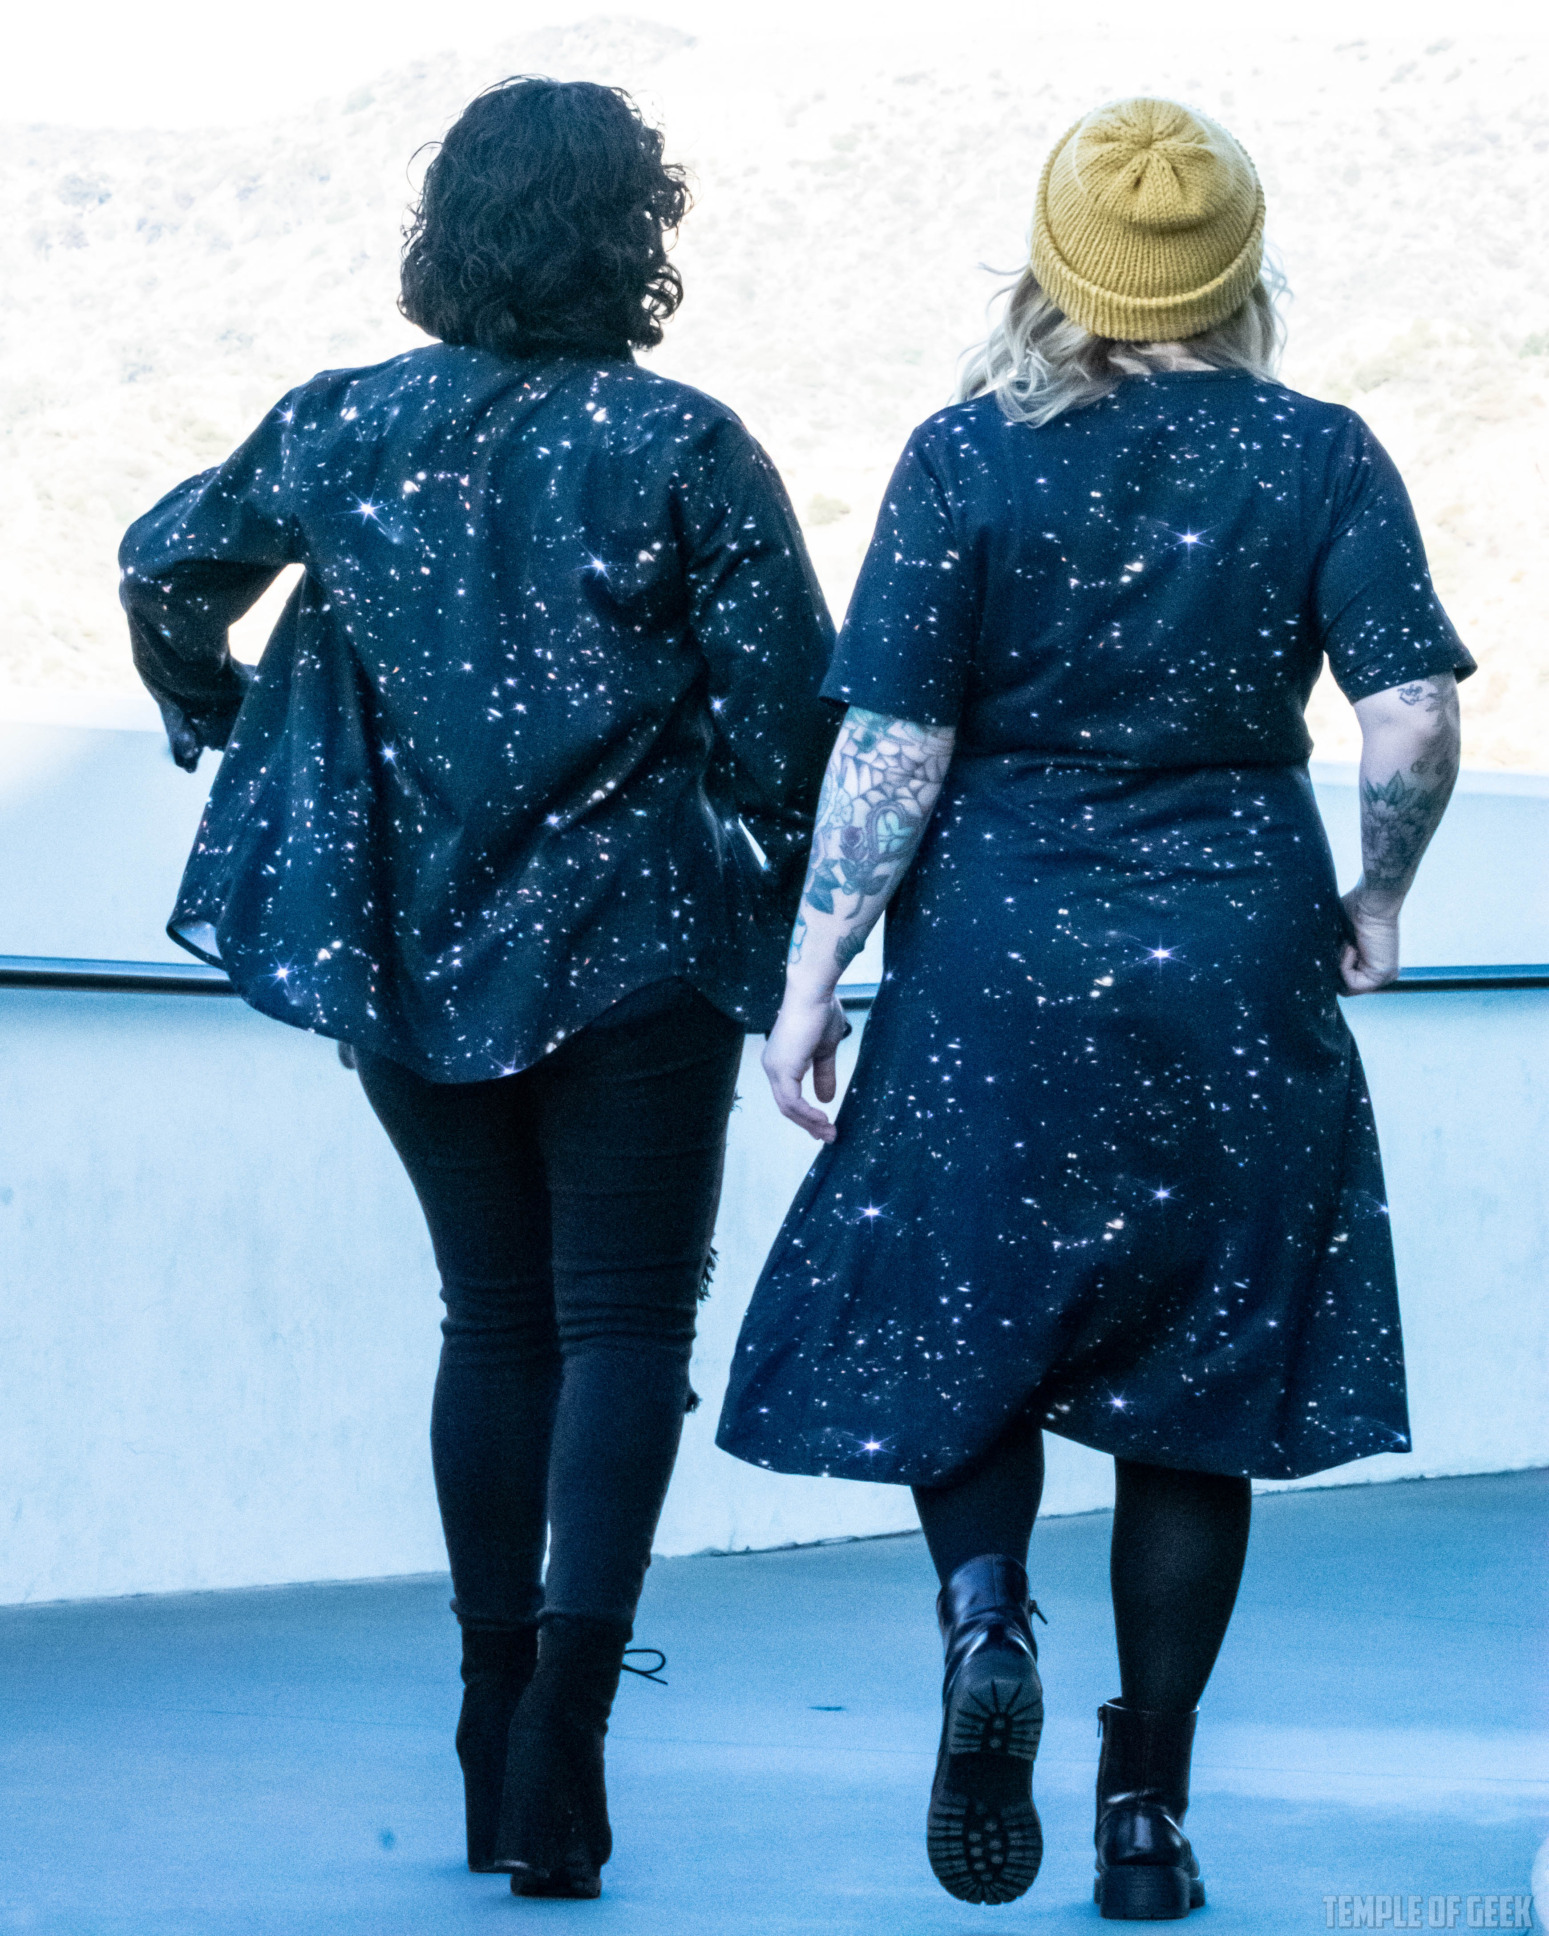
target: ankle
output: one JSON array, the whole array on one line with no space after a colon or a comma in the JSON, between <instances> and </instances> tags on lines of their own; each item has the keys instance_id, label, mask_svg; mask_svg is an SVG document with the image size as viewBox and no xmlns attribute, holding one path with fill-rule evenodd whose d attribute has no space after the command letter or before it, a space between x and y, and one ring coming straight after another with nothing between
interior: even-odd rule
<instances>
[{"instance_id":1,"label":"ankle","mask_svg":"<svg viewBox=\"0 0 1549 1936\"><path fill-rule=\"evenodd\" d=\"M984 1553L965 1560L944 1579L938 1596L940 1606L959 1618L977 1611L994 1607L1026 1608L1030 1599L1028 1576L1022 1563L1007 1554Z\"/></svg>"},{"instance_id":2,"label":"ankle","mask_svg":"<svg viewBox=\"0 0 1549 1936\"><path fill-rule=\"evenodd\" d=\"M604 1732L620 1680L631 1629L626 1623L559 1614L545 1615L539 1626L536 1669L513 1724L520 1729L556 1725Z\"/></svg>"},{"instance_id":3,"label":"ankle","mask_svg":"<svg viewBox=\"0 0 1549 1936\"><path fill-rule=\"evenodd\" d=\"M615 1656L621 1661L632 1636L632 1625L627 1621L560 1612L544 1612L537 1625L539 1659L584 1661L589 1662L608 1660Z\"/></svg>"},{"instance_id":4,"label":"ankle","mask_svg":"<svg viewBox=\"0 0 1549 1936\"><path fill-rule=\"evenodd\" d=\"M511 1679L530 1675L537 1657L538 1633L536 1623L528 1623L510 1628L463 1628L461 1636L462 1649L461 1674L465 1685L475 1678Z\"/></svg>"}]
</instances>

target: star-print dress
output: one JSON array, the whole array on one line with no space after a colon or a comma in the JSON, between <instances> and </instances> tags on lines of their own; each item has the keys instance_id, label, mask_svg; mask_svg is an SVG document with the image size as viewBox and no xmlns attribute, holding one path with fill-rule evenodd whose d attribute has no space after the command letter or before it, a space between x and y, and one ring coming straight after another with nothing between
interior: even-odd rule
<instances>
[{"instance_id":1,"label":"star-print dress","mask_svg":"<svg viewBox=\"0 0 1549 1936\"><path fill-rule=\"evenodd\" d=\"M1351 700L1473 664L1434 595L1412 509L1393 466L1359 417L1240 371L1129 378L1108 398L1036 429L1009 421L990 398L948 408L915 432L894 474L824 692L875 712L958 729L957 749L937 810L887 920L887 967L832 1143L814 1161L764 1269L739 1339L718 1442L740 1458L777 1470L933 1485L971 1466L1021 1414L1104 1452L1172 1467L1283 1479L1409 1444L1399 1315L1380 1155L1363 1070L1335 998L1347 926L1308 776L1304 706L1324 655Z\"/></svg>"}]
</instances>

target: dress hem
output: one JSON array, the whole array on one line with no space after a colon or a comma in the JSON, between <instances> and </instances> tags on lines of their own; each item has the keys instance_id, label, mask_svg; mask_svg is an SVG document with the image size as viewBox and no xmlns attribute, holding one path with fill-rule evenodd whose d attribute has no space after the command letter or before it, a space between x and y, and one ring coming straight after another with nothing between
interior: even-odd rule
<instances>
[{"instance_id":1,"label":"dress hem","mask_svg":"<svg viewBox=\"0 0 1549 1936\"><path fill-rule=\"evenodd\" d=\"M1277 1482L1297 1480L1384 1453L1407 1455L1412 1452L1412 1439L1389 1428L1375 1430L1311 1464L1299 1460L1257 1461L1248 1466L1158 1456L1153 1448L1117 1444L1105 1434L1102 1440L1043 1422L1044 1431L1106 1455L1170 1469ZM851 1468L848 1462L801 1459L793 1453L767 1460L740 1449L717 1434L717 1448L759 1469L781 1474L938 1489L972 1468L983 1456L982 1449L944 1470L912 1474L895 1467L884 1472L873 1466Z\"/></svg>"}]
</instances>

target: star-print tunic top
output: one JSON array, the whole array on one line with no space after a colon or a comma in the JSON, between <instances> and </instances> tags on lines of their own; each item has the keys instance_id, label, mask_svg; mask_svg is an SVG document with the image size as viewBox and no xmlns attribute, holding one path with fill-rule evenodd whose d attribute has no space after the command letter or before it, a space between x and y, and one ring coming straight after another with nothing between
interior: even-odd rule
<instances>
[{"instance_id":1,"label":"star-print tunic top","mask_svg":"<svg viewBox=\"0 0 1549 1936\"><path fill-rule=\"evenodd\" d=\"M1414 514L1394 468L1359 417L1240 371L1128 378L1110 397L1035 429L1008 420L991 397L946 409L915 432L895 472L824 690L873 711L958 729L956 751L938 807L887 919L887 966L832 1143L817 1156L763 1271L735 1356L719 1443L769 1468L935 1485L972 1466L1014 1418L1029 1413L1061 1434L1137 1461L1284 1478L1409 1445L1399 1318L1380 1157L1360 1061L1338 1008L1338 958L1349 931L1308 777L1304 705L1324 658L1351 699L1473 665L1433 593Z\"/></svg>"},{"instance_id":2,"label":"star-print tunic top","mask_svg":"<svg viewBox=\"0 0 1549 1936\"><path fill-rule=\"evenodd\" d=\"M431 1080L479 1080L528 1066L615 1001L648 984L679 976L751 1029L769 1025L834 711L816 696L833 642L830 623L786 495L771 464L732 412L697 391L616 358L517 363L478 350L435 345L372 368L325 373L288 395L228 462L181 485L129 530L120 558L136 663L151 692L185 708L212 744L231 734L168 929L185 946L224 967L244 997L264 1013L397 1059ZM288 564L304 567L245 699L227 653L227 627Z\"/></svg>"}]
</instances>

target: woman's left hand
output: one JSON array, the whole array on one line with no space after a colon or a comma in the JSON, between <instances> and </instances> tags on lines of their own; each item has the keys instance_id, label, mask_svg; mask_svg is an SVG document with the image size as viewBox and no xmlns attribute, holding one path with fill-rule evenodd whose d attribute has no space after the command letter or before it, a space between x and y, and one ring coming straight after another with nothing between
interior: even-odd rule
<instances>
[{"instance_id":1,"label":"woman's left hand","mask_svg":"<svg viewBox=\"0 0 1549 1936\"><path fill-rule=\"evenodd\" d=\"M851 1030L836 993L817 999L805 997L788 987L779 1015L769 1035L761 1061L780 1112L819 1141L833 1142L838 1131L827 1115L804 1098L801 1085L808 1071L812 1071L814 1092L820 1102L831 1103L837 1091L836 1054L839 1043Z\"/></svg>"},{"instance_id":2,"label":"woman's left hand","mask_svg":"<svg viewBox=\"0 0 1549 1936\"><path fill-rule=\"evenodd\" d=\"M1359 884L1342 898L1356 936L1354 944L1343 947L1340 966L1345 994L1353 996L1373 992L1390 985L1398 976L1400 964L1399 918L1397 904L1374 909Z\"/></svg>"}]
</instances>

